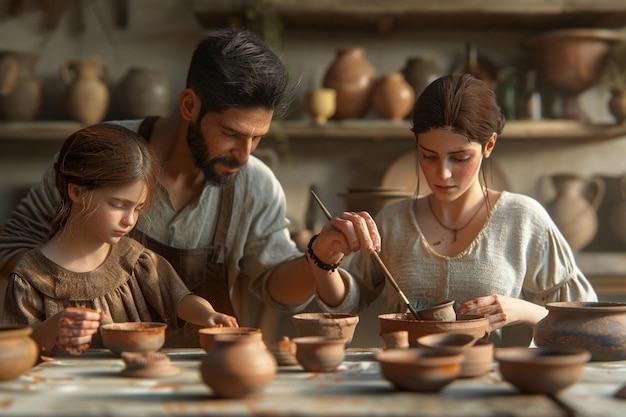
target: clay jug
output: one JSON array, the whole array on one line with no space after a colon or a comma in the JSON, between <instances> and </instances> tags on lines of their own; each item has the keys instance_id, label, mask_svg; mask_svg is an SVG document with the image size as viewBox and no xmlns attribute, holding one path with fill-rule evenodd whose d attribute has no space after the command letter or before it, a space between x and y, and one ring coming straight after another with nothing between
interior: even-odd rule
<instances>
[{"instance_id":1,"label":"clay jug","mask_svg":"<svg viewBox=\"0 0 626 417\"><path fill-rule=\"evenodd\" d=\"M613 361L626 359L626 303L592 302L556 302L547 304L548 315L536 324L534 331L534 340L536 345L540 347L569 347L573 346L591 351L591 361Z\"/></svg>"},{"instance_id":2,"label":"clay jug","mask_svg":"<svg viewBox=\"0 0 626 417\"><path fill-rule=\"evenodd\" d=\"M138 119L150 116L167 116L170 114L171 102L171 92L170 81L167 75L163 70L155 68L146 68L134 67L129 69L118 85L118 95L117 100L121 118L129 119Z\"/></svg>"},{"instance_id":3,"label":"clay jug","mask_svg":"<svg viewBox=\"0 0 626 417\"><path fill-rule=\"evenodd\" d=\"M433 60L422 57L412 57L407 59L405 65L401 71L409 84L410 84L414 91L416 98L419 97L423 90L432 82L443 75L442 71Z\"/></svg>"},{"instance_id":4,"label":"clay jug","mask_svg":"<svg viewBox=\"0 0 626 417\"><path fill-rule=\"evenodd\" d=\"M89 59L81 61L77 60L65 62L60 68L60 78L66 86L65 97L66 110L70 118L78 121L86 125L97 123L103 120L108 109L110 97L107 83L109 79L109 67L99 57L95 56Z\"/></svg>"},{"instance_id":5,"label":"clay jug","mask_svg":"<svg viewBox=\"0 0 626 417\"><path fill-rule=\"evenodd\" d=\"M372 103L375 109L383 118L395 121L400 121L406 117L411 111L413 107L415 98L414 90L406 80L402 73L394 73L386 74L379 79L375 85L372 94Z\"/></svg>"},{"instance_id":6,"label":"clay jug","mask_svg":"<svg viewBox=\"0 0 626 417\"><path fill-rule=\"evenodd\" d=\"M205 384L212 389L216 396L223 398L245 398L259 396L263 393L265 389L274 379L277 369L276 359L261 340L253 335L216 335L215 340L215 346L208 351L200 366L200 373Z\"/></svg>"},{"instance_id":7,"label":"clay jug","mask_svg":"<svg viewBox=\"0 0 626 417\"><path fill-rule=\"evenodd\" d=\"M365 49L360 47L352 47L338 50L335 59L328 68L323 79L323 87L328 88L335 89L337 93L336 98L336 110L333 118L338 120L356 118L354 119L363 118L371 106L371 93L373 89L376 75L374 69L366 58Z\"/></svg>"},{"instance_id":8,"label":"clay jug","mask_svg":"<svg viewBox=\"0 0 626 417\"><path fill-rule=\"evenodd\" d=\"M15 86L17 80L19 68L19 64L16 58L10 53L4 52L0 52L0 96L5 96L9 94Z\"/></svg>"},{"instance_id":9,"label":"clay jug","mask_svg":"<svg viewBox=\"0 0 626 417\"><path fill-rule=\"evenodd\" d=\"M610 230L618 239L622 244L626 244L626 175L619 178L619 200L610 207L609 218Z\"/></svg>"},{"instance_id":10,"label":"clay jug","mask_svg":"<svg viewBox=\"0 0 626 417\"><path fill-rule=\"evenodd\" d=\"M600 177L584 178L569 174L557 174L550 177L546 176L539 178L540 194L544 193L547 180L551 180L556 193L555 198L545 205L547 210L574 252L580 251L593 240L597 232L598 226L597 209L605 194L605 183Z\"/></svg>"},{"instance_id":11,"label":"clay jug","mask_svg":"<svg viewBox=\"0 0 626 417\"><path fill-rule=\"evenodd\" d=\"M36 119L42 107L43 101L43 87L41 81L35 77L34 72L35 66L40 56L33 53L17 52L9 51L5 53L0 53L0 56L12 56L15 63L13 65L14 69L9 73L9 78L13 77L13 82L8 85L5 83L6 94L0 96L0 119L7 121L30 121Z\"/></svg>"},{"instance_id":12,"label":"clay jug","mask_svg":"<svg viewBox=\"0 0 626 417\"><path fill-rule=\"evenodd\" d=\"M30 336L32 332L32 327L21 327L4 325L0 325L0 381L8 381L16 378L31 368L36 364L39 353L39 349L36 343Z\"/></svg>"}]
</instances>

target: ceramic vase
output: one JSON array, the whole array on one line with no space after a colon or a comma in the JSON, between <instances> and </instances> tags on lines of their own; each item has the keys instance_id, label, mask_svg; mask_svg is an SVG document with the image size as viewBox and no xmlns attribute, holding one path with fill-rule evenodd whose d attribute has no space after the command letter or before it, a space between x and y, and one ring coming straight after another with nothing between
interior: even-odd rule
<instances>
[{"instance_id":1,"label":"ceramic vase","mask_svg":"<svg viewBox=\"0 0 626 417\"><path fill-rule=\"evenodd\" d=\"M217 335L215 339L215 346L208 351L200 366L200 371L203 381L219 398L244 398L260 396L275 377L277 366L275 358L266 347L263 342L253 335Z\"/></svg>"},{"instance_id":2,"label":"ceramic vase","mask_svg":"<svg viewBox=\"0 0 626 417\"><path fill-rule=\"evenodd\" d=\"M19 69L19 64L16 58L9 52L0 52L0 97L8 95L13 89L17 80L18 73Z\"/></svg>"},{"instance_id":3,"label":"ceramic vase","mask_svg":"<svg viewBox=\"0 0 626 417\"><path fill-rule=\"evenodd\" d=\"M597 209L604 195L605 189L605 183L600 177L584 178L570 174L558 174L551 176L539 178L539 187L544 188L546 182L551 182L556 192L556 197L544 205L561 232L568 242L574 252L580 251L592 241L596 235L598 228Z\"/></svg>"},{"instance_id":4,"label":"ceramic vase","mask_svg":"<svg viewBox=\"0 0 626 417\"><path fill-rule=\"evenodd\" d=\"M321 88L307 92L307 110L314 120L316 124L321 125L325 124L328 120L336 112L336 102L337 94L336 90L328 88Z\"/></svg>"},{"instance_id":5,"label":"ceramic vase","mask_svg":"<svg viewBox=\"0 0 626 417\"><path fill-rule=\"evenodd\" d=\"M626 119L626 89L611 89L611 96L609 102L609 109L611 113L615 118L618 123L623 123Z\"/></svg>"},{"instance_id":6,"label":"ceramic vase","mask_svg":"<svg viewBox=\"0 0 626 417\"><path fill-rule=\"evenodd\" d=\"M94 124L103 120L107 112L110 99L110 95L107 84L109 77L109 66L99 58L95 56L89 59L85 60L66 61L60 68L60 77L66 87L65 96L65 102L67 114L71 119L76 120L86 125Z\"/></svg>"},{"instance_id":7,"label":"ceramic vase","mask_svg":"<svg viewBox=\"0 0 626 417\"><path fill-rule=\"evenodd\" d=\"M626 359L626 303L580 302L557 302L547 304L548 315L536 324L534 331L534 340L536 345L540 347L576 347L588 350L591 354L591 361L613 361Z\"/></svg>"},{"instance_id":8,"label":"ceramic vase","mask_svg":"<svg viewBox=\"0 0 626 417\"><path fill-rule=\"evenodd\" d=\"M32 328L28 327L18 327L3 325L0 328L0 381L8 381L16 378L31 368L36 364L39 353L39 349L36 343L30 336L32 332Z\"/></svg>"},{"instance_id":9,"label":"ceramic vase","mask_svg":"<svg viewBox=\"0 0 626 417\"><path fill-rule=\"evenodd\" d=\"M384 75L376 83L372 93L372 104L379 115L386 119L394 121L400 121L406 117L411 111L414 105L415 95L414 91L410 84L406 81L403 74L398 72Z\"/></svg>"},{"instance_id":10,"label":"ceramic vase","mask_svg":"<svg viewBox=\"0 0 626 417\"><path fill-rule=\"evenodd\" d=\"M129 69L119 83L117 91L117 99L120 116L125 119L137 119L144 118L148 116L167 116L170 114L171 100L171 90L170 81L167 75L162 69L152 68L133 67Z\"/></svg>"},{"instance_id":11,"label":"ceramic vase","mask_svg":"<svg viewBox=\"0 0 626 417\"><path fill-rule=\"evenodd\" d=\"M5 85L6 95L0 95L0 119L7 121L30 121L36 119L42 107L43 99L43 89L41 81L35 77L34 71L40 55L32 53L12 52L8 52L8 55L12 56L17 65L14 66L13 75L9 74L9 78L14 77L12 85Z\"/></svg>"},{"instance_id":12,"label":"ceramic vase","mask_svg":"<svg viewBox=\"0 0 626 417\"><path fill-rule=\"evenodd\" d=\"M346 119L354 119L363 118L371 106L371 95L374 85L376 73L374 69L367 59L365 49L360 47L338 49L335 60L328 67L323 80L323 87L328 88L335 89L337 93L336 102L336 110L334 118L339 120Z\"/></svg>"},{"instance_id":13,"label":"ceramic vase","mask_svg":"<svg viewBox=\"0 0 626 417\"><path fill-rule=\"evenodd\" d=\"M433 60L422 57L409 57L401 71L403 74L406 81L410 84L414 91L416 98L420 96L423 90L432 82L443 75L442 71Z\"/></svg>"}]
</instances>

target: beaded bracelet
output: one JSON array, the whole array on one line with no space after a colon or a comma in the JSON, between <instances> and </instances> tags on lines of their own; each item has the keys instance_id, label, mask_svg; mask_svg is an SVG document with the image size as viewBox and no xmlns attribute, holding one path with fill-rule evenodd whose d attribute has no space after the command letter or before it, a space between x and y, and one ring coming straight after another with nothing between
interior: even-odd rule
<instances>
[{"instance_id":1,"label":"beaded bracelet","mask_svg":"<svg viewBox=\"0 0 626 417\"><path fill-rule=\"evenodd\" d=\"M327 264L321 261L313 252L312 245L315 240L320 234L315 234L310 240L307 246L309 256L314 262L316 266L326 271L335 272L336 268L343 262L343 257L339 262L332 264Z\"/></svg>"}]
</instances>

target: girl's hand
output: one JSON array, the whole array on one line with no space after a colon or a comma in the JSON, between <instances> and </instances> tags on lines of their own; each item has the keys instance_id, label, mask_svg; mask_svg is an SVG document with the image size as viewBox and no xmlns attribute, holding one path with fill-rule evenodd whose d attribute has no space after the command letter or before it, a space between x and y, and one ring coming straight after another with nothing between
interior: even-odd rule
<instances>
[{"instance_id":1,"label":"girl's hand","mask_svg":"<svg viewBox=\"0 0 626 417\"><path fill-rule=\"evenodd\" d=\"M237 320L235 317L225 314L217 312L213 312L209 317L207 323L207 327L223 327L221 326L230 327L239 327Z\"/></svg>"},{"instance_id":2,"label":"girl's hand","mask_svg":"<svg viewBox=\"0 0 626 417\"><path fill-rule=\"evenodd\" d=\"M495 294L479 297L468 301L462 305L457 310L458 314L480 315L489 318L489 330L490 332L511 324L518 323L525 323L533 326L547 314L547 310L541 306L521 299Z\"/></svg>"},{"instance_id":3,"label":"girl's hand","mask_svg":"<svg viewBox=\"0 0 626 417\"><path fill-rule=\"evenodd\" d=\"M56 341L58 345L73 354L79 354L89 348L91 344L92 337L98 330L102 316L99 311L75 307L68 307L57 314L58 324Z\"/></svg>"}]
</instances>

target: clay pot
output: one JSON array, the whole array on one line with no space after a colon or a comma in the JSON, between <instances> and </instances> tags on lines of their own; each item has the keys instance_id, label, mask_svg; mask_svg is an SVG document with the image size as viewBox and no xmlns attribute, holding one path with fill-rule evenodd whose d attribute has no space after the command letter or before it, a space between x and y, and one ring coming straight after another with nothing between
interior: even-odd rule
<instances>
[{"instance_id":1,"label":"clay pot","mask_svg":"<svg viewBox=\"0 0 626 417\"><path fill-rule=\"evenodd\" d=\"M414 90L401 73L391 73L383 76L376 82L372 92L372 103L375 109L383 118L395 121L401 121L410 113L413 107L415 98Z\"/></svg>"},{"instance_id":2,"label":"clay pot","mask_svg":"<svg viewBox=\"0 0 626 417\"><path fill-rule=\"evenodd\" d=\"M36 343L30 336L32 332L32 327L20 327L16 326L0 325L0 381L7 381L15 379L31 368L36 364L39 353L39 349Z\"/></svg>"},{"instance_id":3,"label":"clay pot","mask_svg":"<svg viewBox=\"0 0 626 417\"><path fill-rule=\"evenodd\" d=\"M495 356L498 363L498 370L504 380L510 383L524 393L535 394L557 394L578 381L584 373L585 365L589 360L590 356L589 352L583 349L575 348L528 348L513 347L496 349Z\"/></svg>"},{"instance_id":4,"label":"clay pot","mask_svg":"<svg viewBox=\"0 0 626 417\"><path fill-rule=\"evenodd\" d=\"M462 351L470 347L475 343L476 339L474 336L462 333L437 333L433 334L422 336L417 339L417 345L419 346L435 348L441 348L458 351Z\"/></svg>"},{"instance_id":5,"label":"clay pot","mask_svg":"<svg viewBox=\"0 0 626 417\"><path fill-rule=\"evenodd\" d=\"M404 330L395 331L383 334L381 336L383 339L385 345L385 349L407 348L410 346L408 337L409 337L408 331Z\"/></svg>"},{"instance_id":6,"label":"clay pot","mask_svg":"<svg viewBox=\"0 0 626 417\"><path fill-rule=\"evenodd\" d=\"M626 359L626 303L592 302L556 302L547 304L548 315L535 325L533 337L536 345L540 347L567 347L574 346L588 350L591 354L591 361L613 361Z\"/></svg>"},{"instance_id":7,"label":"clay pot","mask_svg":"<svg viewBox=\"0 0 626 417\"><path fill-rule=\"evenodd\" d=\"M626 89L611 89L611 96L608 105L611 113L615 118L618 123L623 123L626 119Z\"/></svg>"},{"instance_id":8,"label":"clay pot","mask_svg":"<svg viewBox=\"0 0 626 417\"><path fill-rule=\"evenodd\" d=\"M171 102L171 90L170 81L166 73L162 69L152 68L134 67L129 69L119 83L117 90L117 101L121 117L127 119L140 119L149 116L167 116L170 114Z\"/></svg>"},{"instance_id":9,"label":"clay pot","mask_svg":"<svg viewBox=\"0 0 626 417\"><path fill-rule=\"evenodd\" d=\"M311 372L333 372L342 363L345 357L345 339L338 337L314 336L297 337L292 339L296 346L296 358L304 370Z\"/></svg>"},{"instance_id":10,"label":"clay pot","mask_svg":"<svg viewBox=\"0 0 626 417\"><path fill-rule=\"evenodd\" d=\"M491 371L494 355L494 347L493 343L487 340L483 339L476 340L476 338L467 334L449 333L436 333L417 338L417 345L432 349L461 353L463 354L463 360L459 377L472 377L484 374Z\"/></svg>"},{"instance_id":11,"label":"clay pot","mask_svg":"<svg viewBox=\"0 0 626 417\"><path fill-rule=\"evenodd\" d=\"M19 69L19 64L17 60L11 53L5 52L0 52L0 97L8 95L12 91L15 86L17 80Z\"/></svg>"},{"instance_id":12,"label":"clay pot","mask_svg":"<svg viewBox=\"0 0 626 417\"><path fill-rule=\"evenodd\" d=\"M121 323L110 323L101 326L101 335L104 346L109 349L114 353L119 355L123 352L155 352L161 349L165 342L165 331L167 327L166 323L152 322L125 322Z\"/></svg>"},{"instance_id":13,"label":"clay pot","mask_svg":"<svg viewBox=\"0 0 626 417\"><path fill-rule=\"evenodd\" d=\"M216 345L216 337L219 335L246 336L252 336L259 341L262 341L262 332L259 328L247 327L209 327L205 328L198 329L200 347L201 347L207 352Z\"/></svg>"},{"instance_id":14,"label":"clay pot","mask_svg":"<svg viewBox=\"0 0 626 417\"><path fill-rule=\"evenodd\" d=\"M351 343L356 327L359 321L358 315L345 313L299 313L292 316L292 321L295 327L298 336L321 336L343 338L346 342L346 347Z\"/></svg>"},{"instance_id":15,"label":"clay pot","mask_svg":"<svg viewBox=\"0 0 626 417\"><path fill-rule=\"evenodd\" d=\"M407 349L390 349L379 352L374 356L380 365L382 375L399 390L421 392L437 392L450 383L459 375L463 358L462 353L418 348L411 348Z\"/></svg>"},{"instance_id":16,"label":"clay pot","mask_svg":"<svg viewBox=\"0 0 626 417\"><path fill-rule=\"evenodd\" d=\"M400 330L405 330L409 332L409 341L412 346L416 346L416 341L419 337L430 334L439 333L459 333L468 334L477 338L485 336L488 332L489 322L488 318L476 315L457 315L456 321L419 320L415 320L411 313L387 313L378 315L381 336L386 333L392 332Z\"/></svg>"},{"instance_id":17,"label":"clay pot","mask_svg":"<svg viewBox=\"0 0 626 417\"><path fill-rule=\"evenodd\" d=\"M172 365L168 356L162 352L122 352L121 356L127 366L121 373L121 375L136 378L160 378L174 376L180 374L180 369Z\"/></svg>"},{"instance_id":18,"label":"clay pot","mask_svg":"<svg viewBox=\"0 0 626 417\"><path fill-rule=\"evenodd\" d=\"M404 77L414 90L415 98L419 97L426 87L435 80L443 75L442 71L433 60L422 57L412 57L407 59L404 67L401 71Z\"/></svg>"},{"instance_id":19,"label":"clay pot","mask_svg":"<svg viewBox=\"0 0 626 417\"><path fill-rule=\"evenodd\" d=\"M11 121L30 121L36 119L42 107L43 101L43 87L41 81L35 77L34 72L36 64L39 58L38 54L8 51L6 52L0 52L0 56L7 57L13 57L8 62L15 62L10 66L9 72L5 78L4 94L0 94L0 120Z\"/></svg>"},{"instance_id":20,"label":"clay pot","mask_svg":"<svg viewBox=\"0 0 626 417\"><path fill-rule=\"evenodd\" d=\"M329 118L335 114L337 101L337 94L336 90L329 88L320 88L308 92L306 99L306 107L308 112L313 118L316 124L321 125L326 124Z\"/></svg>"},{"instance_id":21,"label":"clay pot","mask_svg":"<svg viewBox=\"0 0 626 417\"><path fill-rule=\"evenodd\" d=\"M269 348L270 352L273 354L279 366L289 366L298 364L295 354L296 354L296 345L288 336L283 336L280 340L273 344Z\"/></svg>"},{"instance_id":22,"label":"clay pot","mask_svg":"<svg viewBox=\"0 0 626 417\"><path fill-rule=\"evenodd\" d=\"M324 76L323 83L323 88L329 88L337 90L335 119L355 119L362 118L367 112L371 105L371 94L374 86L375 78L375 71L371 64L366 59L365 49L360 47L352 47L338 50L335 59L328 68Z\"/></svg>"},{"instance_id":23,"label":"clay pot","mask_svg":"<svg viewBox=\"0 0 626 417\"><path fill-rule=\"evenodd\" d=\"M569 174L557 174L552 176L541 176L538 182L540 193L547 180L551 181L556 192L556 197L544 205L547 210L574 252L580 251L592 241L596 235L598 227L597 209L605 194L605 183L600 177L584 178Z\"/></svg>"},{"instance_id":24,"label":"clay pot","mask_svg":"<svg viewBox=\"0 0 626 417\"><path fill-rule=\"evenodd\" d=\"M64 63L60 68L59 75L66 87L65 96L65 100L66 110L70 118L78 121L86 125L94 124L103 120L107 112L109 104L110 96L107 84L109 77L109 68L100 58L95 57L82 61L69 61Z\"/></svg>"},{"instance_id":25,"label":"clay pot","mask_svg":"<svg viewBox=\"0 0 626 417\"><path fill-rule=\"evenodd\" d=\"M200 366L200 371L203 382L220 398L243 398L259 396L274 379L277 369L277 363L273 356L262 342L254 335L219 335L215 337L216 345L208 351Z\"/></svg>"},{"instance_id":26,"label":"clay pot","mask_svg":"<svg viewBox=\"0 0 626 417\"><path fill-rule=\"evenodd\" d=\"M451 300L436 304L432 306L422 309L418 310L419 317L423 320L452 321L456 321L456 313L454 309L454 305L455 301Z\"/></svg>"}]
</instances>

